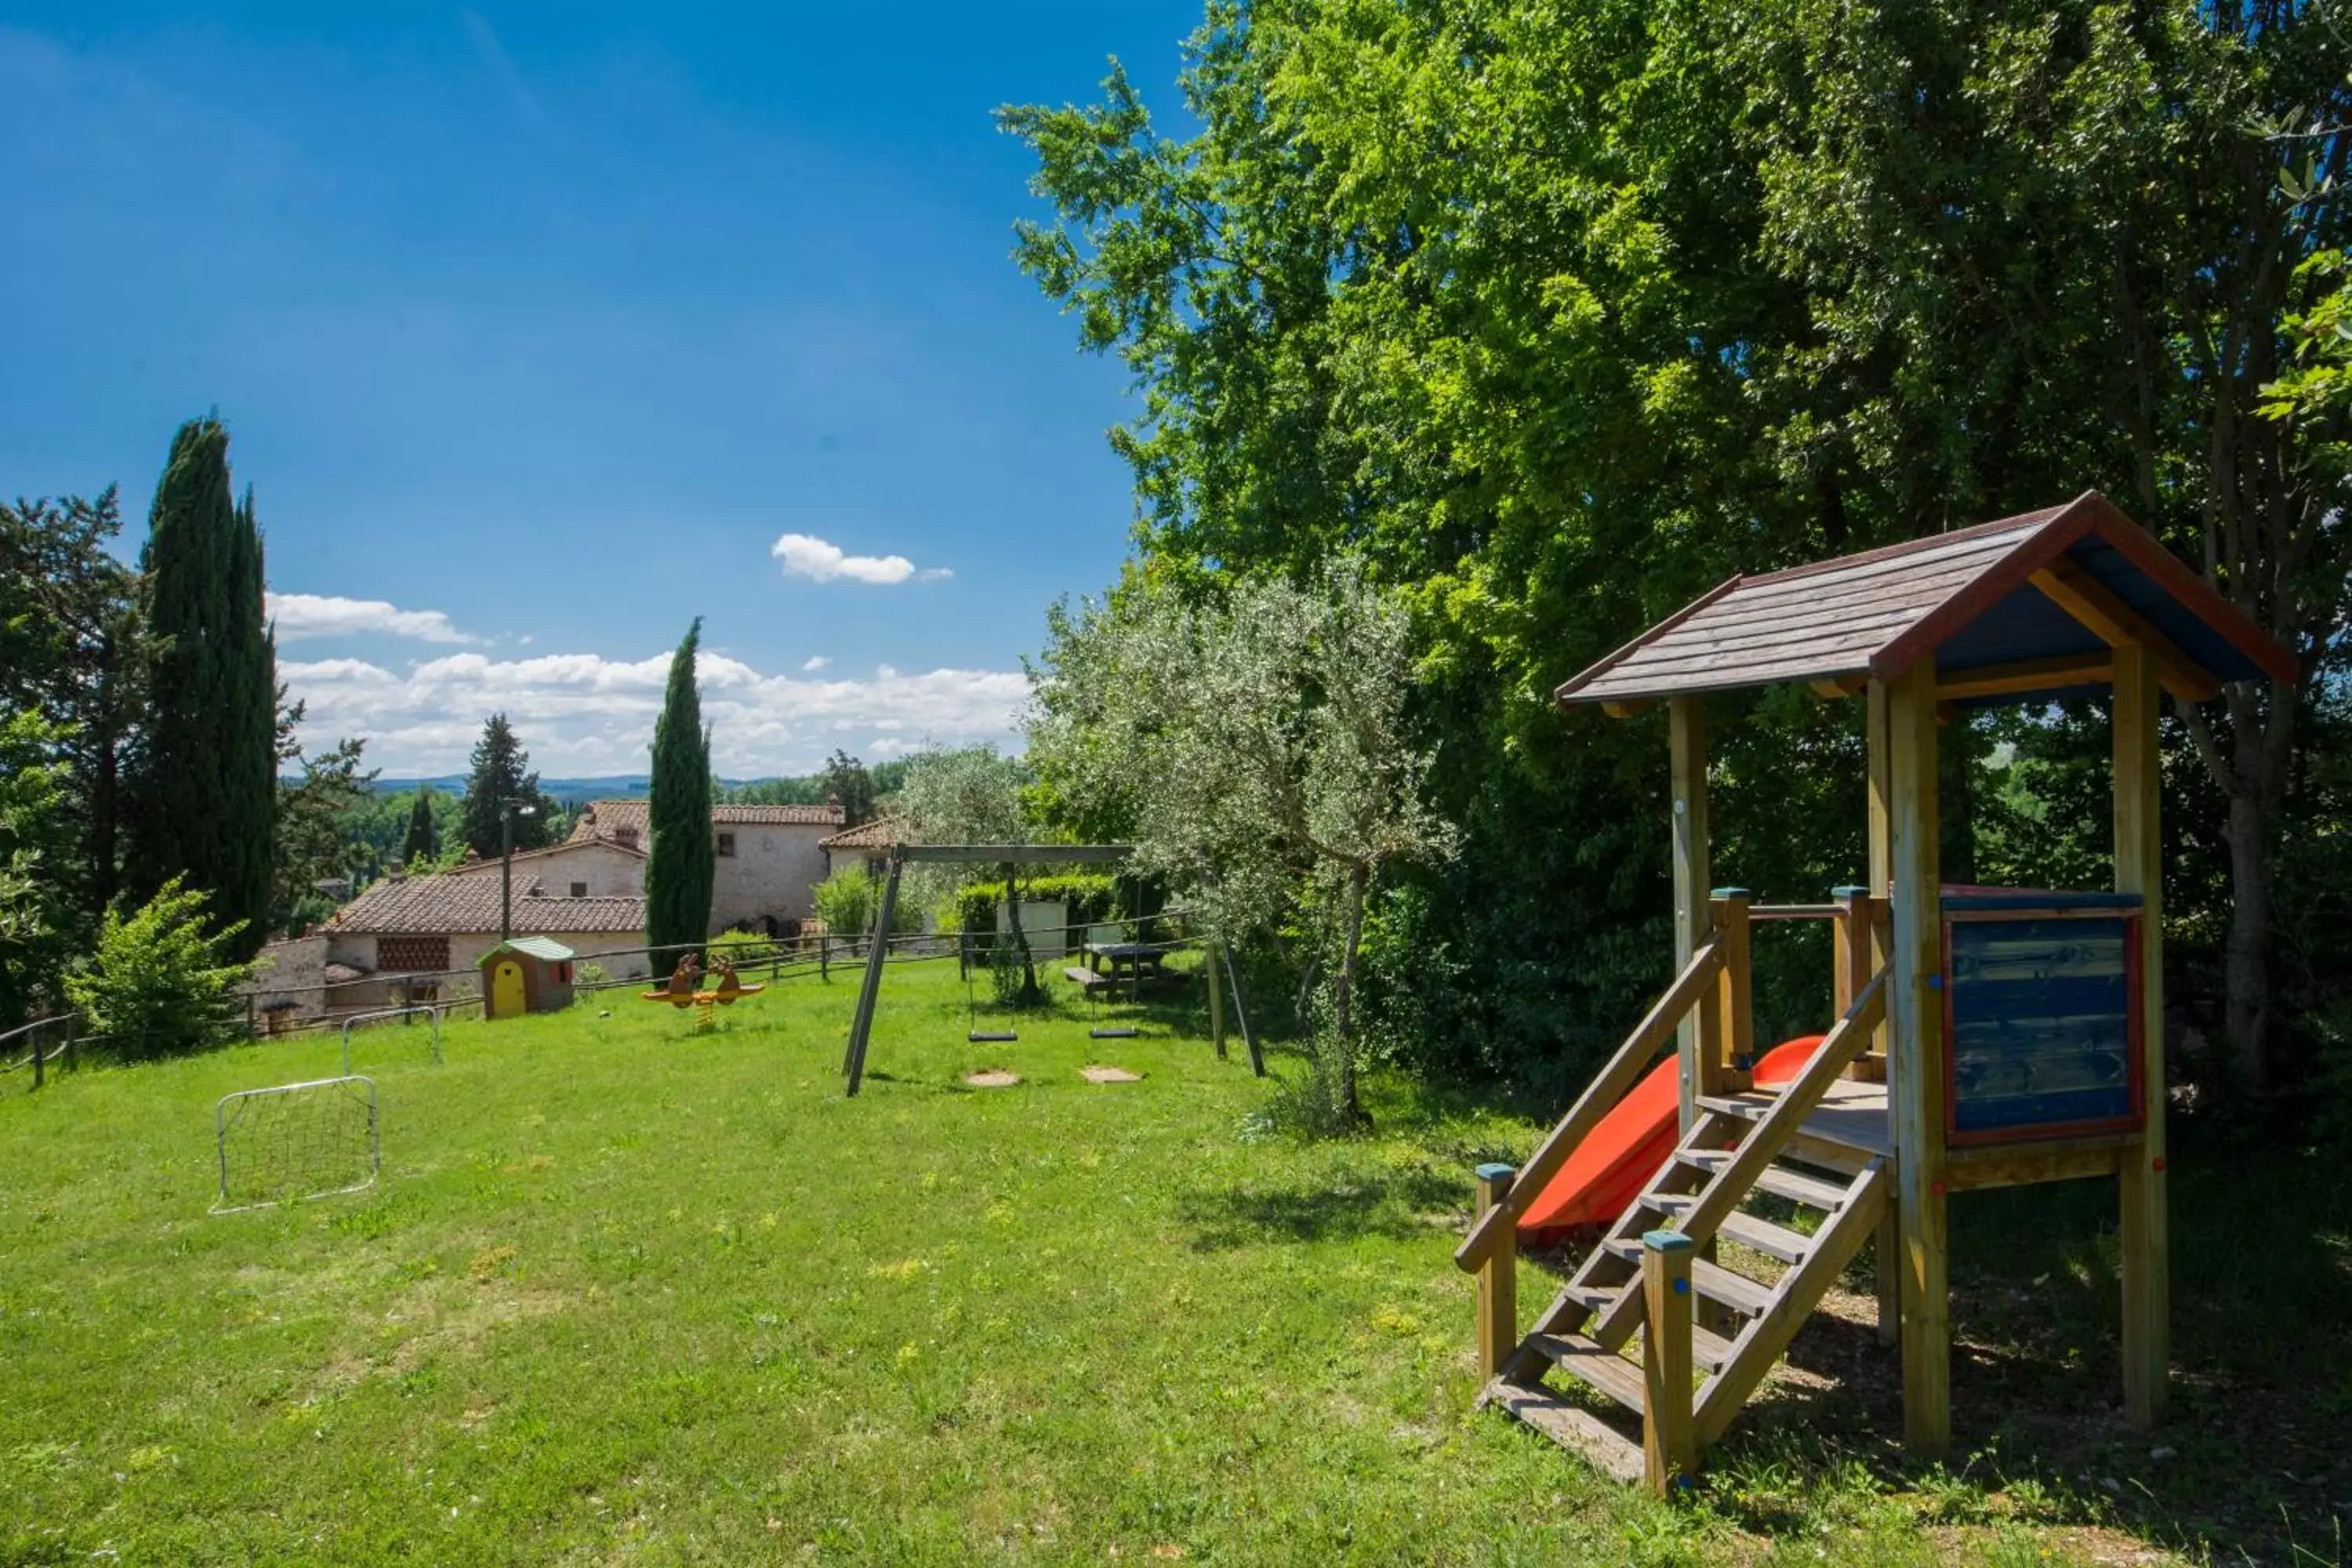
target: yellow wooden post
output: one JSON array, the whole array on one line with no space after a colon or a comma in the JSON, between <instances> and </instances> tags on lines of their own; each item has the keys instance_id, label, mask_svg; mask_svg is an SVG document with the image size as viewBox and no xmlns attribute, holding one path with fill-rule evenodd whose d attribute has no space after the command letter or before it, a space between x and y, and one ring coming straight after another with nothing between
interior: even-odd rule
<instances>
[{"instance_id":1,"label":"yellow wooden post","mask_svg":"<svg viewBox=\"0 0 2352 1568\"><path fill-rule=\"evenodd\" d=\"M1475 1276L1478 1361L1482 1381L1496 1377L1518 1347L1516 1308L1516 1226L1503 1226ZM1486 1163L1476 1168L1478 1214L1482 1217L1505 1201L1511 1190L1515 1168L1504 1163Z\"/></svg>"},{"instance_id":2,"label":"yellow wooden post","mask_svg":"<svg viewBox=\"0 0 2352 1568\"><path fill-rule=\"evenodd\" d=\"M1642 1268L1646 1318L1643 1360L1644 1379L1644 1471L1649 1489L1663 1495L1686 1480L1697 1470L1693 1404L1693 1295L1690 1282L1695 1248L1689 1237L1668 1229L1644 1233Z\"/></svg>"},{"instance_id":3,"label":"yellow wooden post","mask_svg":"<svg viewBox=\"0 0 2352 1568\"><path fill-rule=\"evenodd\" d=\"M1938 850L1936 669L1929 655L1891 683L1887 695L1892 964L1888 1036L1890 1129L1897 1154L1901 1339L1906 1447L1922 1457L1941 1455L1949 1444L1949 1316L1944 1173L1944 1068L1941 908Z\"/></svg>"},{"instance_id":4,"label":"yellow wooden post","mask_svg":"<svg viewBox=\"0 0 2352 1568\"><path fill-rule=\"evenodd\" d=\"M1675 697L1670 703L1670 741L1675 973L1681 973L1708 933L1709 854L1705 713L1702 697ZM1678 1026L1679 1127L1687 1131L1697 1117L1696 1099L1705 1081L1702 1059L1718 1053L1706 1049L1716 1029L1716 1010L1703 1005Z\"/></svg>"},{"instance_id":5,"label":"yellow wooden post","mask_svg":"<svg viewBox=\"0 0 2352 1568\"><path fill-rule=\"evenodd\" d=\"M1714 889L1710 905L1710 918L1726 961L1719 994L1720 1020L1712 1043L1721 1053L1702 1062L1705 1071L1712 1079L1707 1093L1751 1088L1755 1052L1749 909L1753 896L1744 888Z\"/></svg>"},{"instance_id":6,"label":"yellow wooden post","mask_svg":"<svg viewBox=\"0 0 2352 1568\"><path fill-rule=\"evenodd\" d=\"M2116 650L2113 694L2115 888L2140 896L2139 968L2143 1062L2142 1100L2145 1127L2139 1149L2123 1151L2119 1163L2123 1364L2126 1418L2137 1426L2152 1426L2165 1415L2168 1370L2168 1237L2167 1206L2159 798L2158 742L2158 670L2153 651L2137 645Z\"/></svg>"},{"instance_id":7,"label":"yellow wooden post","mask_svg":"<svg viewBox=\"0 0 2352 1568\"><path fill-rule=\"evenodd\" d=\"M1873 897L1866 887L1844 886L1832 890L1842 912L1833 925L1833 997L1835 1013L1842 1017L1873 973L1874 955L1883 944L1881 914L1884 901ZM1876 1262L1876 1335L1882 1345L1897 1343L1900 1312L1899 1227L1897 1205L1888 1205L1878 1225L1874 1247ZM1887 1068L1884 1055L1864 1055L1847 1068L1848 1077L1870 1081L1885 1082Z\"/></svg>"}]
</instances>

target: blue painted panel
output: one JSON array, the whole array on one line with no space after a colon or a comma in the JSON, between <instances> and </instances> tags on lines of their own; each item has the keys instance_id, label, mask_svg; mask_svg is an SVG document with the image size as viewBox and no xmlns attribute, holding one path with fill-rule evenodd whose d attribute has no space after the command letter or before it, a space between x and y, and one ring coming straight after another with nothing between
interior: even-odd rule
<instances>
[{"instance_id":1,"label":"blue painted panel","mask_svg":"<svg viewBox=\"0 0 2352 1568\"><path fill-rule=\"evenodd\" d=\"M2130 1077L2128 925L2120 918L1963 920L1951 924L1950 981L1953 1125L1957 1132L2017 1131L2067 1123L2126 1119L2133 1113Z\"/></svg>"},{"instance_id":2,"label":"blue painted panel","mask_svg":"<svg viewBox=\"0 0 2352 1568\"><path fill-rule=\"evenodd\" d=\"M2161 630L2193 660L2223 679L2267 679L2258 665L2105 542L2094 536L2079 541L2067 552L2087 573Z\"/></svg>"},{"instance_id":3,"label":"blue painted panel","mask_svg":"<svg viewBox=\"0 0 2352 1568\"><path fill-rule=\"evenodd\" d=\"M1938 670L1946 674L2032 659L2102 653L2107 646L2080 622L2033 588L2025 585L2001 597L1952 635L1935 650Z\"/></svg>"},{"instance_id":4,"label":"blue painted panel","mask_svg":"<svg viewBox=\"0 0 2352 1568\"><path fill-rule=\"evenodd\" d=\"M1967 891L1948 890L1943 893L1943 907L1947 912L2010 910L2138 910L2142 905L2141 896L2136 893L1992 889Z\"/></svg>"}]
</instances>

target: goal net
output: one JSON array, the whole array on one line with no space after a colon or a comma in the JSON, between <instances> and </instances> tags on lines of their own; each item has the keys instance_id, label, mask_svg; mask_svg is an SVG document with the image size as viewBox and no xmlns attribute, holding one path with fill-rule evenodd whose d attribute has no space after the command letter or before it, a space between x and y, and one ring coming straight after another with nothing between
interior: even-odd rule
<instances>
[{"instance_id":1,"label":"goal net","mask_svg":"<svg viewBox=\"0 0 2352 1568\"><path fill-rule=\"evenodd\" d=\"M236 1092L222 1098L216 1108L216 1141L220 1191L213 1213L226 1213L361 1190L374 1183L381 1163L375 1084L365 1076L347 1076Z\"/></svg>"}]
</instances>

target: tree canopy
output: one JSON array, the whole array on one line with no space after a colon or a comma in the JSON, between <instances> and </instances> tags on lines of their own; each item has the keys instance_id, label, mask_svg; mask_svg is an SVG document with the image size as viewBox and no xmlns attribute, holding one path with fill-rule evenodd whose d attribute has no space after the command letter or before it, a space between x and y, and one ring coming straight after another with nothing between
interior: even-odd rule
<instances>
[{"instance_id":1,"label":"tree canopy","mask_svg":"<svg viewBox=\"0 0 2352 1568\"><path fill-rule=\"evenodd\" d=\"M1343 553L1412 603L1437 751L1436 805L1464 830L1459 859L1386 889L1370 942L1435 931L1482 953L1484 981L1420 1000L1476 1058L1520 1071L1609 1038L1660 980L1665 894L1662 741L1647 728L1563 720L1548 699L1556 683L1716 582L2028 510L2101 488L2305 658L2297 687L2242 686L2167 725L2175 822L2201 822L2173 862L2186 995L2228 996L2227 1026L2250 1068L2268 1064L2278 846L2310 799L2294 781L2345 638L2346 474L2323 428L2263 416L2261 399L2293 353L2292 323L2328 289L2297 262L2341 241L2347 50L2308 5L1941 4L1887 9L1621 0L1269 0L1212 6L1181 82L1189 131L1168 134L1118 69L1092 106L1008 108L1000 122L1032 146L1049 217L1021 228L1016 258L1075 320L1081 342L1129 369L1142 409L1112 440L1134 469L1144 572L1171 581L1307 574ZM1853 715L1777 691L1720 704L1718 863L1752 887L1810 899L1860 870L1861 782ZM1951 766L1986 767L1993 721L1955 737ZM2069 745L2063 726L2004 739L2004 752ZM1444 965L1394 966L1411 986ZM1826 809L1786 811L1790 788Z\"/></svg>"}]
</instances>

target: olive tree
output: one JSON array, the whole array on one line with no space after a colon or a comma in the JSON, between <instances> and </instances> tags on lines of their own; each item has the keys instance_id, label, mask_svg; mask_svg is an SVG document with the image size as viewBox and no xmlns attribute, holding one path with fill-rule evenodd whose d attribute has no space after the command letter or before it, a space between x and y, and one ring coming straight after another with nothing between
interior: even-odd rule
<instances>
[{"instance_id":1,"label":"olive tree","mask_svg":"<svg viewBox=\"0 0 2352 1568\"><path fill-rule=\"evenodd\" d=\"M1360 1028L1356 992L1366 902L1384 868L1396 862L1441 860L1454 854L1457 836L1423 796L1433 756L1417 742L1410 710L1416 682L1410 613L1400 596L1376 589L1355 562L1342 559L1303 585L1281 579L1244 580L1192 596L1164 579L1132 575L1104 602L1055 612L1052 646L1033 675L1030 757L1057 804L1081 816L1128 823L1139 869L1186 888L1222 937L1265 930L1299 909L1328 910L1333 959L1328 1037L1318 1045L1339 1113L1361 1120L1354 1068Z\"/></svg>"},{"instance_id":2,"label":"olive tree","mask_svg":"<svg viewBox=\"0 0 2352 1568\"><path fill-rule=\"evenodd\" d=\"M923 842L937 844L1017 844L1030 838L1024 793L1029 777L1021 760L1001 754L992 744L957 749L927 748L910 756L898 806ZM1009 933L1022 972L1016 999L1025 1005L1041 998L1032 952L1020 921L1020 892L1017 863L1003 865L1007 894ZM986 874L985 866L975 864L928 868L931 876L944 876L958 883ZM941 891L935 882L928 890Z\"/></svg>"}]
</instances>

